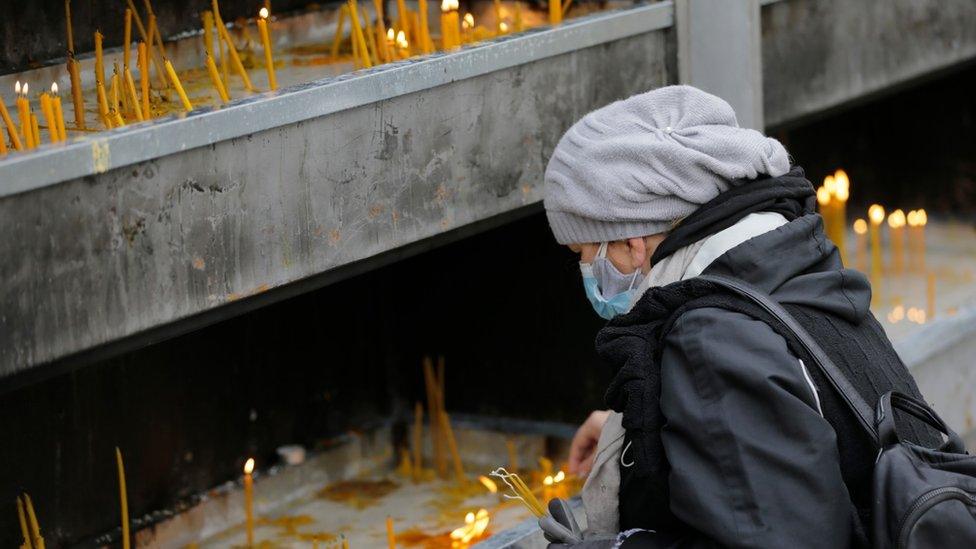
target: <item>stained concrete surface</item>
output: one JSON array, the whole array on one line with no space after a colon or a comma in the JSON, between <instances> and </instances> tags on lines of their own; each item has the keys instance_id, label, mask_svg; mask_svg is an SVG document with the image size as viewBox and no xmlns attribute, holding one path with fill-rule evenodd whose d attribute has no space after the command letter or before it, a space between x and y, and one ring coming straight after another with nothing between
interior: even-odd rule
<instances>
[{"instance_id":1,"label":"stained concrete surface","mask_svg":"<svg viewBox=\"0 0 976 549\"><path fill-rule=\"evenodd\" d=\"M8 236L0 246L0 256L17 259L0 263L0 375L9 375L36 365L226 304L541 200L544 164L564 129L588 110L625 96L668 83L665 32L652 32L319 118L10 197L0 201L0 227Z\"/></svg>"}]
</instances>

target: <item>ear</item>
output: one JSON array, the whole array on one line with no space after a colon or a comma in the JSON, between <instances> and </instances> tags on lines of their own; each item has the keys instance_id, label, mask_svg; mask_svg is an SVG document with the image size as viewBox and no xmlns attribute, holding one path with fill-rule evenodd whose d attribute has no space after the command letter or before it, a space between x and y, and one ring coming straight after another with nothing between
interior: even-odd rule
<instances>
[{"instance_id":1,"label":"ear","mask_svg":"<svg viewBox=\"0 0 976 549\"><path fill-rule=\"evenodd\" d=\"M630 238L627 241L631 259L631 266L635 269L640 269L647 258L647 250L644 238Z\"/></svg>"}]
</instances>

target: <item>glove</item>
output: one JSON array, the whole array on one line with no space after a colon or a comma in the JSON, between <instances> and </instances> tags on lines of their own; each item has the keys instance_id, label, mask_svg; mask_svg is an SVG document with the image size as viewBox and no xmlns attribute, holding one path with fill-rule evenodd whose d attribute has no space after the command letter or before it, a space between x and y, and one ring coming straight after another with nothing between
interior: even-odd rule
<instances>
[{"instance_id":1,"label":"glove","mask_svg":"<svg viewBox=\"0 0 976 549\"><path fill-rule=\"evenodd\" d=\"M555 498L549 502L548 507L549 513L540 518L538 522L540 527L543 531L545 538L550 542L549 549L611 549L616 542L616 537L593 537L584 539L580 528L568 503L564 499Z\"/></svg>"}]
</instances>

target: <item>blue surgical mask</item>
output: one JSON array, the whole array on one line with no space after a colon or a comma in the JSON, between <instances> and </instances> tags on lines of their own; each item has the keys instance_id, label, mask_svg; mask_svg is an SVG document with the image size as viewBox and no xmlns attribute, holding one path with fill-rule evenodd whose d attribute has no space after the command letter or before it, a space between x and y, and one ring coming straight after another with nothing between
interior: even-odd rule
<instances>
[{"instance_id":1,"label":"blue surgical mask","mask_svg":"<svg viewBox=\"0 0 976 549\"><path fill-rule=\"evenodd\" d=\"M609 320L615 316L624 313L628 310L637 287L644 276L639 268L631 275L621 273L606 256L608 243L604 242L600 247L592 263L579 263L586 295L597 314L603 318Z\"/></svg>"}]
</instances>

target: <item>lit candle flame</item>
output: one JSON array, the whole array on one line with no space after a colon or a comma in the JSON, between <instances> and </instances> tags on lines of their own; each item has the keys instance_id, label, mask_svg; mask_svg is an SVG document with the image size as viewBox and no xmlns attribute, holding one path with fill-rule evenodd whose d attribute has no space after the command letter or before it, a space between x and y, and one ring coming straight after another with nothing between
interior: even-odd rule
<instances>
[{"instance_id":1,"label":"lit candle flame","mask_svg":"<svg viewBox=\"0 0 976 549\"><path fill-rule=\"evenodd\" d=\"M924 324L927 319L927 312L923 309L913 307L908 310L907 317L909 321L919 324Z\"/></svg>"},{"instance_id":2,"label":"lit candle flame","mask_svg":"<svg viewBox=\"0 0 976 549\"><path fill-rule=\"evenodd\" d=\"M387 40L391 42L395 41L395 32L393 28L392 27L387 30Z\"/></svg>"},{"instance_id":3,"label":"lit candle flame","mask_svg":"<svg viewBox=\"0 0 976 549\"><path fill-rule=\"evenodd\" d=\"M244 466L244 473L249 475L253 472L255 464L255 462L253 458L248 458Z\"/></svg>"},{"instance_id":4,"label":"lit candle flame","mask_svg":"<svg viewBox=\"0 0 976 549\"><path fill-rule=\"evenodd\" d=\"M919 209L917 215L918 226L925 226L927 223L927 212L923 209Z\"/></svg>"},{"instance_id":5,"label":"lit candle flame","mask_svg":"<svg viewBox=\"0 0 976 549\"><path fill-rule=\"evenodd\" d=\"M269 16L269 12L267 8L266 7L262 7L259 11L259 16L263 19L267 19Z\"/></svg>"},{"instance_id":6,"label":"lit candle flame","mask_svg":"<svg viewBox=\"0 0 976 549\"><path fill-rule=\"evenodd\" d=\"M892 323L898 323L903 319L905 315L905 311L903 305L896 305L887 316L887 319ZM914 307L909 312L910 316L914 315Z\"/></svg>"},{"instance_id":7,"label":"lit candle flame","mask_svg":"<svg viewBox=\"0 0 976 549\"><path fill-rule=\"evenodd\" d=\"M459 0L442 0L441 7L441 11L446 12L457 10L459 7Z\"/></svg>"},{"instance_id":8,"label":"lit candle flame","mask_svg":"<svg viewBox=\"0 0 976 549\"><path fill-rule=\"evenodd\" d=\"M28 83L25 82L23 85L22 90L24 96L28 96L29 94L28 87Z\"/></svg>"},{"instance_id":9,"label":"lit candle flame","mask_svg":"<svg viewBox=\"0 0 976 549\"><path fill-rule=\"evenodd\" d=\"M842 169L838 169L835 173L834 176L836 187L836 195L840 200L846 201L850 188L850 181L846 172Z\"/></svg>"},{"instance_id":10,"label":"lit candle flame","mask_svg":"<svg viewBox=\"0 0 976 549\"><path fill-rule=\"evenodd\" d=\"M497 493L498 489L497 484L492 480L487 477L482 475L483 476L479 476L479 481L492 493Z\"/></svg>"},{"instance_id":11,"label":"lit candle flame","mask_svg":"<svg viewBox=\"0 0 976 549\"><path fill-rule=\"evenodd\" d=\"M831 196L835 195L837 186L836 180L833 175L829 175L824 178L823 187L829 192Z\"/></svg>"},{"instance_id":12,"label":"lit candle flame","mask_svg":"<svg viewBox=\"0 0 976 549\"><path fill-rule=\"evenodd\" d=\"M397 33L396 42L397 46L404 49L408 48L408 41L405 32L401 30Z\"/></svg>"},{"instance_id":13,"label":"lit candle flame","mask_svg":"<svg viewBox=\"0 0 976 549\"><path fill-rule=\"evenodd\" d=\"M474 27L474 16L470 13L466 13L463 18L462 25L463 29L470 29Z\"/></svg>"},{"instance_id":14,"label":"lit candle flame","mask_svg":"<svg viewBox=\"0 0 976 549\"><path fill-rule=\"evenodd\" d=\"M550 486L553 484L554 480L552 476L551 475L547 475L543 480L543 484L546 486Z\"/></svg>"},{"instance_id":15,"label":"lit candle flame","mask_svg":"<svg viewBox=\"0 0 976 549\"><path fill-rule=\"evenodd\" d=\"M825 206L829 204L830 200L830 191L824 186L822 186L817 189L816 194L817 201L820 206Z\"/></svg>"},{"instance_id":16,"label":"lit candle flame","mask_svg":"<svg viewBox=\"0 0 976 549\"><path fill-rule=\"evenodd\" d=\"M465 525L453 530L450 534L451 539L462 544L466 544L479 537L485 532L490 521L489 515L487 509L479 509L476 515L474 512L468 512L465 517Z\"/></svg>"},{"instance_id":17,"label":"lit candle flame","mask_svg":"<svg viewBox=\"0 0 976 549\"><path fill-rule=\"evenodd\" d=\"M906 223L906 217L904 213L901 209L897 209L888 215L888 223L889 227L895 229L903 227Z\"/></svg>"},{"instance_id":18,"label":"lit candle flame","mask_svg":"<svg viewBox=\"0 0 976 549\"><path fill-rule=\"evenodd\" d=\"M562 482L565 478L565 473L561 470L559 470L555 476L553 478L554 482L557 483Z\"/></svg>"},{"instance_id":19,"label":"lit candle flame","mask_svg":"<svg viewBox=\"0 0 976 549\"><path fill-rule=\"evenodd\" d=\"M52 82L51 90L52 94L57 95L58 95L59 91L58 85L55 81L53 84Z\"/></svg>"},{"instance_id":20,"label":"lit candle flame","mask_svg":"<svg viewBox=\"0 0 976 549\"><path fill-rule=\"evenodd\" d=\"M855 233L861 235L866 234L867 230L868 230L867 226L867 222L863 219L858 218L854 221L853 225L853 229Z\"/></svg>"},{"instance_id":21,"label":"lit candle flame","mask_svg":"<svg viewBox=\"0 0 976 549\"><path fill-rule=\"evenodd\" d=\"M504 21L499 24L500 31L504 33L508 32L509 28L508 24Z\"/></svg>"},{"instance_id":22,"label":"lit candle flame","mask_svg":"<svg viewBox=\"0 0 976 549\"><path fill-rule=\"evenodd\" d=\"M868 213L871 223L875 225L880 225L884 221L885 217L885 211L883 207L877 204L875 204L870 206Z\"/></svg>"},{"instance_id":23,"label":"lit candle flame","mask_svg":"<svg viewBox=\"0 0 976 549\"><path fill-rule=\"evenodd\" d=\"M21 94L21 84L19 80L15 82L15 94Z\"/></svg>"}]
</instances>

